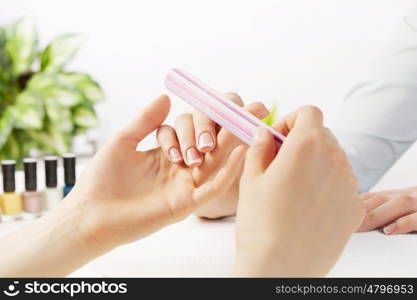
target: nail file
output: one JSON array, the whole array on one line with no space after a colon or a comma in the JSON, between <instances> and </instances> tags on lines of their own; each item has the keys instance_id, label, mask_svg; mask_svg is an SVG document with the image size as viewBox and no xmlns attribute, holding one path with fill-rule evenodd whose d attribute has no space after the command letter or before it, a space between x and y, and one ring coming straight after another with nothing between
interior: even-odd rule
<instances>
[{"instance_id":1,"label":"nail file","mask_svg":"<svg viewBox=\"0 0 417 300\"><path fill-rule=\"evenodd\" d=\"M225 128L250 146L254 139L254 135L257 127L263 127L269 130L273 135L277 143L280 144L285 140L284 136L254 116L226 98L223 94L219 93L185 71L178 69L172 69L170 73L166 76L165 84L168 90L201 112L221 126Z\"/></svg>"}]
</instances>

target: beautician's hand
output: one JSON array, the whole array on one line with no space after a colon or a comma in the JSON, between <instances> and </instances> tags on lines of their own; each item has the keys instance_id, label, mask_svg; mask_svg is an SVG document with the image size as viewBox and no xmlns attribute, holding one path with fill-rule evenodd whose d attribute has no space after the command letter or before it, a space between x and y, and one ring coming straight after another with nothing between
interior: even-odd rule
<instances>
[{"instance_id":1,"label":"beautician's hand","mask_svg":"<svg viewBox=\"0 0 417 300\"><path fill-rule=\"evenodd\" d=\"M200 174L202 181L212 177L217 171L217 165L212 163L212 156L226 156L230 153L239 145L243 144L240 140L226 130L221 128L213 121L195 109L192 114L184 114L177 118L175 124L175 129L169 126L163 126L158 132L157 137L159 144L167 158L173 163L180 164L185 164L190 167L199 167L194 171ZM209 218L217 218L226 216L235 215L238 197L239 176L228 191L219 196L214 197L194 212L197 216ZM262 103L256 102L245 105L244 109L261 119L268 115L268 111ZM237 94L233 93L229 93L225 95L233 102L243 107L243 102Z\"/></svg>"},{"instance_id":2,"label":"beautician's hand","mask_svg":"<svg viewBox=\"0 0 417 300\"><path fill-rule=\"evenodd\" d=\"M329 130L323 126L322 113L315 107L305 107L289 115L274 127L288 137L276 155L277 148L271 134L266 129L261 129L255 142L249 149L246 156L244 171L241 179L236 224L236 241L237 249L233 276L324 276L335 263L352 233L357 229L363 217L363 205L358 196L358 185L346 156Z\"/></svg>"},{"instance_id":3,"label":"beautician's hand","mask_svg":"<svg viewBox=\"0 0 417 300\"><path fill-rule=\"evenodd\" d=\"M359 196L364 202L366 214L362 224L358 230L359 232L363 232L373 230L382 227L385 234L402 234L417 231L417 186L396 190L389 190L385 191L364 193Z\"/></svg>"}]
</instances>

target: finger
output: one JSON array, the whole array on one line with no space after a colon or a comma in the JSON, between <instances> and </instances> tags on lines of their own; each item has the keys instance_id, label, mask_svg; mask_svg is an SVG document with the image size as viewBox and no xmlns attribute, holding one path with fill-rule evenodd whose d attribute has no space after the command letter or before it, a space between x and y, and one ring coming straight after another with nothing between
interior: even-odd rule
<instances>
[{"instance_id":1,"label":"finger","mask_svg":"<svg viewBox=\"0 0 417 300\"><path fill-rule=\"evenodd\" d=\"M183 160L180 150L179 143L175 131L171 126L167 125L163 125L158 129L156 137L161 148L163 152L170 161L174 163L181 163Z\"/></svg>"},{"instance_id":2,"label":"finger","mask_svg":"<svg viewBox=\"0 0 417 300\"><path fill-rule=\"evenodd\" d=\"M132 142L132 147L136 148L137 144L142 140L149 134L161 126L168 114L170 109L170 101L167 95L162 95L149 104L140 114L123 129L119 132L116 138L120 141L125 141Z\"/></svg>"},{"instance_id":3,"label":"finger","mask_svg":"<svg viewBox=\"0 0 417 300\"><path fill-rule=\"evenodd\" d=\"M372 197L378 193L375 192L364 192L366 193L362 193L359 195L359 199L363 201L364 201L371 198Z\"/></svg>"},{"instance_id":4,"label":"finger","mask_svg":"<svg viewBox=\"0 0 417 300\"><path fill-rule=\"evenodd\" d=\"M201 153L197 150L195 142L194 126L191 114L182 114L175 122L175 128L177 137L180 145L182 156L184 159L186 164L190 167L196 167L202 164L202 158Z\"/></svg>"},{"instance_id":5,"label":"finger","mask_svg":"<svg viewBox=\"0 0 417 300\"><path fill-rule=\"evenodd\" d=\"M254 142L249 148L246 155L244 171L244 175L255 176L261 173L263 173L275 157L277 150L277 146L273 137L271 133L267 129L263 128L258 128L256 132L256 136Z\"/></svg>"},{"instance_id":6,"label":"finger","mask_svg":"<svg viewBox=\"0 0 417 300\"><path fill-rule=\"evenodd\" d=\"M323 128L323 129L325 133L325 136L327 140L330 143L328 144L333 144L339 146L340 146L338 141L337 139L330 129L326 127Z\"/></svg>"},{"instance_id":7,"label":"finger","mask_svg":"<svg viewBox=\"0 0 417 300\"><path fill-rule=\"evenodd\" d=\"M383 204L387 202L391 199L389 196L390 195L385 195L377 193L376 193L367 200L364 201L365 211L367 213L372 211Z\"/></svg>"},{"instance_id":8,"label":"finger","mask_svg":"<svg viewBox=\"0 0 417 300\"><path fill-rule=\"evenodd\" d=\"M320 109L314 106L304 106L285 116L276 123L273 127L275 129L283 135L287 136L292 129L297 126L322 127L323 125L323 115Z\"/></svg>"},{"instance_id":9,"label":"finger","mask_svg":"<svg viewBox=\"0 0 417 300\"><path fill-rule=\"evenodd\" d=\"M225 165L217 174L213 179L205 183L193 191L193 198L197 207L214 198L214 197L218 197L230 189L231 186L240 174L241 167L247 147L243 145L237 147L231 152Z\"/></svg>"},{"instance_id":10,"label":"finger","mask_svg":"<svg viewBox=\"0 0 417 300\"><path fill-rule=\"evenodd\" d=\"M409 233L415 231L417 231L417 213L414 213L400 218L394 222L384 227L383 230L384 233L389 235L396 234L402 234Z\"/></svg>"},{"instance_id":11,"label":"finger","mask_svg":"<svg viewBox=\"0 0 417 300\"><path fill-rule=\"evenodd\" d=\"M240 106L244 106L244 103L240 96L236 93L232 92L229 92L224 95L229 99L230 99L230 101Z\"/></svg>"},{"instance_id":12,"label":"finger","mask_svg":"<svg viewBox=\"0 0 417 300\"><path fill-rule=\"evenodd\" d=\"M233 148L243 143L243 142L229 131L223 128L219 133L218 136L218 144L224 146L222 145L227 145L231 148ZM260 119L262 119L266 117L269 113L268 109L267 109L263 103L259 102L254 102L245 106L243 109Z\"/></svg>"},{"instance_id":13,"label":"finger","mask_svg":"<svg viewBox=\"0 0 417 300\"><path fill-rule=\"evenodd\" d=\"M196 135L197 141L196 141L199 152L205 153L213 151L215 149L217 141L217 132L218 132L216 123L209 118L204 114L197 110L194 110L193 115L194 124ZM232 102L240 106L243 106L243 102L239 95L235 93L226 93L225 96Z\"/></svg>"},{"instance_id":14,"label":"finger","mask_svg":"<svg viewBox=\"0 0 417 300\"><path fill-rule=\"evenodd\" d=\"M358 230L360 232L372 230L380 227L390 223L399 218L412 213L416 212L417 208L416 201L413 197L403 196L405 197L398 197L386 202L372 211L366 214L365 218L362 224Z\"/></svg>"},{"instance_id":15,"label":"finger","mask_svg":"<svg viewBox=\"0 0 417 300\"><path fill-rule=\"evenodd\" d=\"M216 126L215 122L210 119L200 112L196 110L193 113L193 118L195 133L197 139L196 143L199 151L203 153L210 152L215 149L216 145L216 131L215 126Z\"/></svg>"}]
</instances>

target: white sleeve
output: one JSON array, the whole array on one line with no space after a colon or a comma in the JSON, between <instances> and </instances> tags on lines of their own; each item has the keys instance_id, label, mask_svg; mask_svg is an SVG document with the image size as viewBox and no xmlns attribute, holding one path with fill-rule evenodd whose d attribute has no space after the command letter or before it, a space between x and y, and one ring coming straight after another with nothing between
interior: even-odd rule
<instances>
[{"instance_id":1,"label":"white sleeve","mask_svg":"<svg viewBox=\"0 0 417 300\"><path fill-rule=\"evenodd\" d=\"M417 138L417 5L404 19L400 28L385 56L374 62L370 69L367 80L359 83L349 92L342 106L342 110L334 130L339 142L346 152L360 183L361 192L369 190L413 143Z\"/></svg>"}]
</instances>

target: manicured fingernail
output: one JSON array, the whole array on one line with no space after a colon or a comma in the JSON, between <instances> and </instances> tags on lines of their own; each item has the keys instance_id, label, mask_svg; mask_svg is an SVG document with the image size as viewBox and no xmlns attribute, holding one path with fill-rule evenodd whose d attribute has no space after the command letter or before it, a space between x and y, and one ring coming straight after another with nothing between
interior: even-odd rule
<instances>
[{"instance_id":1,"label":"manicured fingernail","mask_svg":"<svg viewBox=\"0 0 417 300\"><path fill-rule=\"evenodd\" d=\"M181 154L177 148L174 147L169 150L169 155L172 162L178 162L182 160L182 158Z\"/></svg>"},{"instance_id":2,"label":"manicured fingernail","mask_svg":"<svg viewBox=\"0 0 417 300\"><path fill-rule=\"evenodd\" d=\"M389 224L390 225L384 227L383 230L384 233L386 234L390 234L394 232L397 226L397 224L396 223L393 223Z\"/></svg>"},{"instance_id":3,"label":"manicured fingernail","mask_svg":"<svg viewBox=\"0 0 417 300\"><path fill-rule=\"evenodd\" d=\"M198 141L198 146L200 149L208 147L212 147L214 146L214 142L210 133L206 132L205 132L201 134L200 135Z\"/></svg>"},{"instance_id":4,"label":"manicured fingernail","mask_svg":"<svg viewBox=\"0 0 417 300\"><path fill-rule=\"evenodd\" d=\"M192 165L201 163L202 160L201 159L196 149L192 147L187 150L186 155L188 165Z\"/></svg>"}]
</instances>

